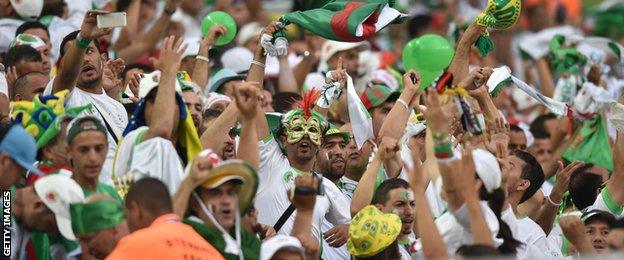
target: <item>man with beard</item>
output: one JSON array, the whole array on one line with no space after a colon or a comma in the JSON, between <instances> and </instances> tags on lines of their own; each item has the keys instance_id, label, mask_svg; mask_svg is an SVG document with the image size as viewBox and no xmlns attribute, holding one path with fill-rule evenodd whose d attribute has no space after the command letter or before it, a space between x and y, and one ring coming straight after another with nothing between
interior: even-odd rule
<instances>
[{"instance_id":1,"label":"man with beard","mask_svg":"<svg viewBox=\"0 0 624 260\"><path fill-rule=\"evenodd\" d=\"M350 134L347 132L341 132L331 124L330 127L326 132L323 138L323 142L320 150L316 157L315 171L319 173L334 183L337 183L344 174L346 159L346 147L350 139Z\"/></svg>"},{"instance_id":2,"label":"man with beard","mask_svg":"<svg viewBox=\"0 0 624 260\"><path fill-rule=\"evenodd\" d=\"M128 122L127 114L122 104L116 100L108 96L103 87L103 71L106 54L100 53L98 38L108 33L110 29L97 29L96 24L96 16L104 13L102 11L91 10L86 13L80 31L72 32L63 39L60 50L61 56L61 61L58 74L43 92L46 96L68 88L70 92L66 101L66 107L74 107L92 104L92 108L82 113L97 117L107 129L108 151L100 180L106 183L111 183L112 164L118 141L122 138L121 134Z\"/></svg>"},{"instance_id":3,"label":"man with beard","mask_svg":"<svg viewBox=\"0 0 624 260\"><path fill-rule=\"evenodd\" d=\"M321 177L312 170L322 142L322 135L327 129L328 122L322 115L313 109L315 103L320 93L312 91L303 95L302 101L297 104L296 108L283 115L279 123L280 127L275 136L270 131L269 123L262 112L257 115L258 137L263 139L259 143L260 157L259 174L260 180L256 205L263 205L259 209L258 222L273 225L278 234L290 234L293 228L295 216L294 209L287 196L287 191L294 188L293 183L296 176L307 176L311 174ZM342 246L348 238L348 228L347 224L350 220L349 205L337 186L327 179L323 177L322 186L323 192L317 196L317 200L312 221L312 234L316 239L321 239L321 222L325 219L333 225L339 227L325 240L334 247Z\"/></svg>"},{"instance_id":4,"label":"man with beard","mask_svg":"<svg viewBox=\"0 0 624 260\"><path fill-rule=\"evenodd\" d=\"M341 132L331 124L330 127L325 133L321 147L316 157L315 171L319 173L324 177L334 183L338 183L344 174L346 159L346 147L350 139L350 134L347 132ZM338 243L330 243L324 240L323 243L323 259L348 259L349 255L344 245L337 247ZM324 233L324 237L330 237L340 230L341 226L333 226L327 219L323 219L321 228Z\"/></svg>"},{"instance_id":5,"label":"man with beard","mask_svg":"<svg viewBox=\"0 0 624 260\"><path fill-rule=\"evenodd\" d=\"M71 220L69 217L69 204L84 200L84 195L79 185L74 181L66 176L56 175L52 175L39 179L34 185L19 189L11 188L11 223L10 227L11 235L11 259L25 259L36 258L37 256L48 255L56 249L51 248L50 242L46 236L44 240L32 241L32 247L29 248L29 238L35 234L31 231L45 232L42 236L60 234L65 238L69 240L76 240L75 236L72 231Z\"/></svg>"}]
</instances>

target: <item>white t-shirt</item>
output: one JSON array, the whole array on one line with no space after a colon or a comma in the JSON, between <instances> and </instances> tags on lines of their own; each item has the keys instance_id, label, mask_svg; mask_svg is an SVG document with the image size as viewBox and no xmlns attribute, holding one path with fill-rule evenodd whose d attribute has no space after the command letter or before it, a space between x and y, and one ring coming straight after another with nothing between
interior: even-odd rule
<instances>
[{"instance_id":1,"label":"white t-shirt","mask_svg":"<svg viewBox=\"0 0 624 260\"><path fill-rule=\"evenodd\" d=\"M2 18L0 21L0 53L4 53L8 52L11 41L15 38L15 33L17 28L25 21L11 18Z\"/></svg>"},{"instance_id":2,"label":"white t-shirt","mask_svg":"<svg viewBox=\"0 0 624 260\"><path fill-rule=\"evenodd\" d=\"M102 90L102 94L95 94L84 91L75 86L67 96L64 107L69 108L93 104L90 110L83 111L79 116L88 115L94 116L101 120L102 124L105 125L105 122L100 113L105 113L111 121L107 123L112 127L116 127L122 134L128 122L127 112L121 103L110 97ZM110 185L112 184L111 177L113 160L117 146L111 134L107 130L108 143L109 145L105 163L99 177L100 182ZM52 87L54 79L51 79L44 91L44 95L50 95L52 91Z\"/></svg>"},{"instance_id":3,"label":"white t-shirt","mask_svg":"<svg viewBox=\"0 0 624 260\"><path fill-rule=\"evenodd\" d=\"M260 162L258 174L260 181L258 191L256 198L256 205L258 209L258 222L273 226L290 204L290 202L287 196L287 191L294 188L294 178L298 175L302 175L303 173L290 166L288 160L281 150L278 144L272 135L259 142L259 148ZM322 219L327 219L329 223L335 225L348 224L350 220L349 204L339 189L329 180L323 177L322 185L324 189L325 195L317 197L312 220L312 233L318 240L320 237ZM290 234L292 230L295 217L297 213L296 210L284 224L277 234Z\"/></svg>"}]
</instances>

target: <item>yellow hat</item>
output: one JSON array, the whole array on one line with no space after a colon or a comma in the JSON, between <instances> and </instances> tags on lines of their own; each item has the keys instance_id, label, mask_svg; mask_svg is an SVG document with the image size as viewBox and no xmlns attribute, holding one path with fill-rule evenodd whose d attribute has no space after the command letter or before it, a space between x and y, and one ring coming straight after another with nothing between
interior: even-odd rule
<instances>
[{"instance_id":1,"label":"yellow hat","mask_svg":"<svg viewBox=\"0 0 624 260\"><path fill-rule=\"evenodd\" d=\"M401 227L401 221L398 215L390 213L383 213L373 205L369 205L358 212L352 220L349 227L349 238L347 242L347 249L349 253L357 257L369 257L377 254L386 248L395 241L399 234Z\"/></svg>"},{"instance_id":2,"label":"yellow hat","mask_svg":"<svg viewBox=\"0 0 624 260\"><path fill-rule=\"evenodd\" d=\"M229 160L217 163L211 172L210 176L201 186L207 189L213 189L231 180L236 180L242 184L238 191L239 208L242 214L246 210L253 200L257 191L258 185L258 176L254 168L244 161L236 159L231 159Z\"/></svg>"}]
</instances>

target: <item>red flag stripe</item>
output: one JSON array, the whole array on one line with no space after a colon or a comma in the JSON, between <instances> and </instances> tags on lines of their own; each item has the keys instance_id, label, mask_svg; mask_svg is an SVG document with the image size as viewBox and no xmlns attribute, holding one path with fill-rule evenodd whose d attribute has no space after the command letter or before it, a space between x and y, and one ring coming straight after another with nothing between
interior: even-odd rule
<instances>
[{"instance_id":1,"label":"red flag stripe","mask_svg":"<svg viewBox=\"0 0 624 260\"><path fill-rule=\"evenodd\" d=\"M348 29L348 20L350 15L358 8L366 3L360 2L349 2L346 3L343 11L337 13L331 18L330 25L335 35L344 41L362 41L371 35L376 34L376 29L375 25L379 16L379 12L377 11L372 14L362 23L363 29L363 35L358 37L350 33Z\"/></svg>"}]
</instances>

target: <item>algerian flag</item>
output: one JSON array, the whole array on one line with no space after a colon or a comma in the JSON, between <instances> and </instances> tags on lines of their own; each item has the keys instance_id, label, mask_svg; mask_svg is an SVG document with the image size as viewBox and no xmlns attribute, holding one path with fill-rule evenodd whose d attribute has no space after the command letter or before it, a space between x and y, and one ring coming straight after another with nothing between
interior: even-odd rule
<instances>
[{"instance_id":1,"label":"algerian flag","mask_svg":"<svg viewBox=\"0 0 624 260\"><path fill-rule=\"evenodd\" d=\"M42 47L46 46L45 42L40 38L37 36L29 34L23 33L18 35L12 40L10 44L10 48L21 45L28 45L36 49L40 47Z\"/></svg>"},{"instance_id":2,"label":"algerian flag","mask_svg":"<svg viewBox=\"0 0 624 260\"><path fill-rule=\"evenodd\" d=\"M355 90L353 82L351 77L347 74L347 94L348 110L350 121L353 131L354 136L358 149L361 149L365 142L370 139L374 138L372 123L372 119L360 98Z\"/></svg>"},{"instance_id":3,"label":"algerian flag","mask_svg":"<svg viewBox=\"0 0 624 260\"><path fill-rule=\"evenodd\" d=\"M328 3L320 8L303 11L292 12L284 15L281 20L285 24L294 23L315 34L327 39L346 42L359 42L371 36L391 23L398 23L406 15L393 8L395 1L387 0L362 0L354 1L336 0Z\"/></svg>"},{"instance_id":4,"label":"algerian flag","mask_svg":"<svg viewBox=\"0 0 624 260\"><path fill-rule=\"evenodd\" d=\"M609 136L607 130L606 123L601 114L597 114L594 118L584 121L580 132L567 150L563 153L562 158L570 162L578 160L588 163L592 163L602 167L611 172L613 169L613 155L610 147Z\"/></svg>"}]
</instances>

